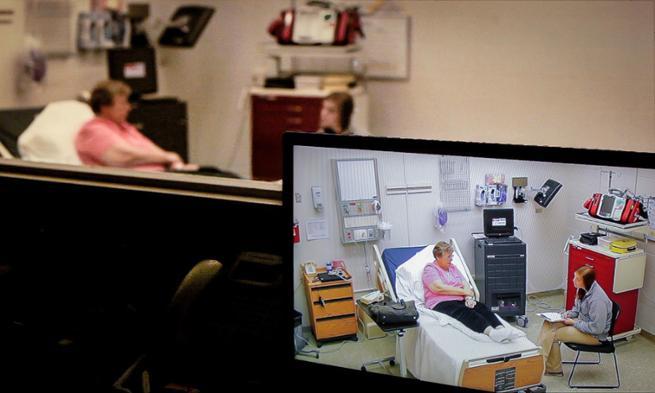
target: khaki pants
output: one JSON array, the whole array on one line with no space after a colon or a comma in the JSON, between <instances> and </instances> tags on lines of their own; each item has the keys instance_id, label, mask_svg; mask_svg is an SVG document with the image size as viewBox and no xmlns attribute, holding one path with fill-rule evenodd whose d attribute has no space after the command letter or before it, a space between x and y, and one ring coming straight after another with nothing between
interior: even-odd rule
<instances>
[{"instance_id":1,"label":"khaki pants","mask_svg":"<svg viewBox=\"0 0 655 393\"><path fill-rule=\"evenodd\" d=\"M548 321L544 321L542 327L537 344L542 347L544 353L545 367L545 371L551 373L562 372L560 345L561 342L569 342L590 345L596 345L601 344L599 340L593 336L582 332L573 326L568 326L561 322L557 322L553 323Z\"/></svg>"}]
</instances>

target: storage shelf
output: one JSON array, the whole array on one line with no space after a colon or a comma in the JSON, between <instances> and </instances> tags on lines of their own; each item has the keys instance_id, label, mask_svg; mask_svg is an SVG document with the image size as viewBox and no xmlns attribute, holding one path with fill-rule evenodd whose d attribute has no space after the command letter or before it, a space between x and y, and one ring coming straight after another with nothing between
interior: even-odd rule
<instances>
[{"instance_id":1,"label":"storage shelf","mask_svg":"<svg viewBox=\"0 0 655 393\"><path fill-rule=\"evenodd\" d=\"M301 57L324 58L332 58L355 57L361 54L360 51L361 47L355 44L343 46L315 45L282 45L275 43L265 43L260 46L267 55L275 57Z\"/></svg>"},{"instance_id":2,"label":"storage shelf","mask_svg":"<svg viewBox=\"0 0 655 393\"><path fill-rule=\"evenodd\" d=\"M615 229L627 232L636 232L648 226L648 222L644 220L629 224L622 224L598 218L592 217L586 212L583 212L575 214L577 220L584 221L604 227Z\"/></svg>"},{"instance_id":3,"label":"storage shelf","mask_svg":"<svg viewBox=\"0 0 655 393\"><path fill-rule=\"evenodd\" d=\"M586 212L582 212L580 213L575 213L576 220L587 222L596 225L600 228L602 228L609 232L621 235L625 235L633 238L637 240L645 241L647 243L654 236L653 230L651 230L646 220L641 220L635 223L627 224L622 224L598 218L592 217Z\"/></svg>"}]
</instances>

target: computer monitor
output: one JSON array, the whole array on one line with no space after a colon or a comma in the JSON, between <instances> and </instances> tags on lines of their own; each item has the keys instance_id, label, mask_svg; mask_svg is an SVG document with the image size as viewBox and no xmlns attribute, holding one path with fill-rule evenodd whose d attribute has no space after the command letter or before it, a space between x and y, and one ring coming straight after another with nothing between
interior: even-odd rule
<instances>
[{"instance_id":1,"label":"computer monitor","mask_svg":"<svg viewBox=\"0 0 655 393\"><path fill-rule=\"evenodd\" d=\"M483 219L484 235L488 237L503 237L512 236L514 233L514 210L510 208L490 208L488 209L484 209L483 214Z\"/></svg>"},{"instance_id":2,"label":"computer monitor","mask_svg":"<svg viewBox=\"0 0 655 393\"><path fill-rule=\"evenodd\" d=\"M157 92L157 80L155 50L151 47L144 47L142 48L120 49L111 49L107 51L107 57L109 76L110 79L123 81L131 87L134 96L138 97L144 94L153 93Z\"/></svg>"},{"instance_id":3,"label":"computer monitor","mask_svg":"<svg viewBox=\"0 0 655 393\"><path fill-rule=\"evenodd\" d=\"M504 178L523 177L531 184L542 184L551 178L563 185L558 191L557 202L547 209L531 199L518 203L509 200L501 207L490 211L506 232L514 228L509 214L514 209L521 222L521 239L527 244L526 272L530 287L542 290L559 289L569 266L562 264L561 247L576 230L585 231L591 220L585 221L583 202L596 192L608 192L608 167L621 176L622 183L634 185L636 194L647 195L652 192L655 155L649 153L409 139L405 138L350 136L289 132L284 134L283 194L286 240L284 260L289 261L286 282L289 320L286 339L294 382L311 384L320 381L354 382L369 387L435 388L430 384L448 385L448 389L471 388L491 391L520 389L519 384L543 384L543 358L535 335L517 339L509 346L475 338L437 319L423 308L424 289L421 270L435 259L431 251L437 242L453 240L453 263L459 261L474 276L469 285L476 286L481 275L475 271L477 250L471 234L479 231L485 208L475 205L475 184L484 184L487 173L505 174ZM394 331L382 332L355 301L378 288L377 263L383 264L397 296L406 301L414 300L420 312L419 326L405 331L402 338ZM351 278L343 281L323 282L314 279L334 260L342 260ZM435 213L437 203L448 212L448 222L437 226ZM499 273L508 276L515 273L504 268L505 260L496 258ZM383 366L363 363L393 356L393 365L386 359ZM342 242L344 231L353 233L352 242ZM379 192L373 204L370 200L374 189ZM312 192L320 189L320 198ZM301 316L292 319L295 310ZM498 247L516 247L511 244Z\"/></svg>"}]
</instances>

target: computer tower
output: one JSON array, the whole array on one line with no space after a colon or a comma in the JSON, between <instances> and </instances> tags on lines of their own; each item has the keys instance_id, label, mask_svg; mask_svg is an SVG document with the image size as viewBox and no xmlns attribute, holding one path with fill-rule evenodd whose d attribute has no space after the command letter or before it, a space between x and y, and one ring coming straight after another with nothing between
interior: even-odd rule
<instances>
[{"instance_id":1,"label":"computer tower","mask_svg":"<svg viewBox=\"0 0 655 393\"><path fill-rule=\"evenodd\" d=\"M475 239L475 281L480 293L480 301L487 305L491 311L503 317L525 315L526 293L526 243L515 237Z\"/></svg>"}]
</instances>

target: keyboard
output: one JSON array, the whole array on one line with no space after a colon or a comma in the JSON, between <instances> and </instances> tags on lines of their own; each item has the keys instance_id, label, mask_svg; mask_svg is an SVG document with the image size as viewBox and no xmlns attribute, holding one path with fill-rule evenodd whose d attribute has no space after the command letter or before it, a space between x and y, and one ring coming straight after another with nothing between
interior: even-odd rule
<instances>
[{"instance_id":1,"label":"keyboard","mask_svg":"<svg viewBox=\"0 0 655 393\"><path fill-rule=\"evenodd\" d=\"M320 273L319 275L318 273L318 278L321 282L325 282L332 281L342 280L342 279L339 275L335 274L324 273Z\"/></svg>"},{"instance_id":2,"label":"keyboard","mask_svg":"<svg viewBox=\"0 0 655 393\"><path fill-rule=\"evenodd\" d=\"M487 242L496 244L515 243L519 243L520 241L519 239L513 236L510 236L506 237L501 237L487 238Z\"/></svg>"}]
</instances>

